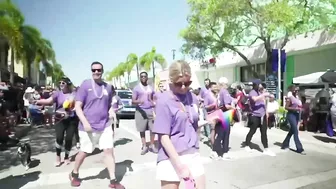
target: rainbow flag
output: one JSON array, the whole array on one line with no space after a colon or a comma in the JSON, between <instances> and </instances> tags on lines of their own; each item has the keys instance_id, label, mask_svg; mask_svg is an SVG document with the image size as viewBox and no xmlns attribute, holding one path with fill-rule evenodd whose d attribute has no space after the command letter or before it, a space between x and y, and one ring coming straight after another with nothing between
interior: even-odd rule
<instances>
[{"instance_id":1,"label":"rainbow flag","mask_svg":"<svg viewBox=\"0 0 336 189\"><path fill-rule=\"evenodd\" d=\"M213 119L217 119L220 122L224 129L228 128L233 121L236 113L236 109L234 109L228 110L224 112L220 109L213 112L207 116L207 120L211 122Z\"/></svg>"}]
</instances>

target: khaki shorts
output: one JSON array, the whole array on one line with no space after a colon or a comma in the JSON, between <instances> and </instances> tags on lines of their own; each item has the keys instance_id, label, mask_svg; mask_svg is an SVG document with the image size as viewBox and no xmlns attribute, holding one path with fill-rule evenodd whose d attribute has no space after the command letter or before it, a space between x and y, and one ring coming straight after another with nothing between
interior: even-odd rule
<instances>
[{"instance_id":1,"label":"khaki shorts","mask_svg":"<svg viewBox=\"0 0 336 189\"><path fill-rule=\"evenodd\" d=\"M151 112L150 110L146 111L142 110L136 110L135 115L135 119L136 127L138 132L145 132L147 130L152 130L154 121L153 117L153 113L149 113Z\"/></svg>"},{"instance_id":2,"label":"khaki shorts","mask_svg":"<svg viewBox=\"0 0 336 189\"><path fill-rule=\"evenodd\" d=\"M114 148L114 142L113 135L113 131L111 126L109 126L105 128L104 131L98 132L92 132L80 131L78 132L81 146L80 145L80 150L87 153L92 153L96 147L102 150L106 149L110 149Z\"/></svg>"}]
</instances>

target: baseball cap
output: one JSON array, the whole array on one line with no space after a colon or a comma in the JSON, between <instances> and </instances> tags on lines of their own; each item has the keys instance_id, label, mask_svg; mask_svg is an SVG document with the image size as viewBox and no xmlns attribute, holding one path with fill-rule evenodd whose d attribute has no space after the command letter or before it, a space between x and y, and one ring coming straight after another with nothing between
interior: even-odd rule
<instances>
[{"instance_id":1,"label":"baseball cap","mask_svg":"<svg viewBox=\"0 0 336 189\"><path fill-rule=\"evenodd\" d=\"M252 85L253 84L259 85L263 83L262 82L260 79L256 79L252 81Z\"/></svg>"}]
</instances>

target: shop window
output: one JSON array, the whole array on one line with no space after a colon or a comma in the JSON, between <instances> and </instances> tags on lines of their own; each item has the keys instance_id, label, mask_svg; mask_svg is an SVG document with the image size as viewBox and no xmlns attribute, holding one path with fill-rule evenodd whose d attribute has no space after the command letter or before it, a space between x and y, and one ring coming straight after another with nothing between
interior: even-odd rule
<instances>
[{"instance_id":1,"label":"shop window","mask_svg":"<svg viewBox=\"0 0 336 189\"><path fill-rule=\"evenodd\" d=\"M255 77L253 77L253 73L249 71L248 66L243 66L240 68L241 78L241 82L249 82L253 79L255 79ZM265 63L262 63L258 64L252 65L252 70L256 71L259 74L260 78L260 79L264 80L266 75L266 67Z\"/></svg>"}]
</instances>

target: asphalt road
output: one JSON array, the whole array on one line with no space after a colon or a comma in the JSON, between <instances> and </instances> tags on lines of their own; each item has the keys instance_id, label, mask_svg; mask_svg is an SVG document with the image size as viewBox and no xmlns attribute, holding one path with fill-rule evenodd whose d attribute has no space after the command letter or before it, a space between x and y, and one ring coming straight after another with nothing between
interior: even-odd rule
<instances>
[{"instance_id":1,"label":"asphalt road","mask_svg":"<svg viewBox=\"0 0 336 189\"><path fill-rule=\"evenodd\" d=\"M334 139L327 138L322 136L319 138L308 133L300 134L307 153L305 156L289 151L280 150L279 144L283 140L286 133L276 129L269 130L269 141L270 149L277 153L276 157L267 156L256 150L251 153L246 152L240 145L248 131L245 127L233 127L230 140L231 154L234 159L229 161L209 159L210 148L205 144L201 145L201 156L206 169L207 189L218 189L234 188L243 189L292 189L299 188L310 189L314 188L323 189L336 188L336 153ZM54 133L52 129L34 129L24 140L29 140L33 149L33 168L27 171L20 165L16 158L16 147L0 152L0 189L40 189L44 188L53 189L66 189L71 187L67 176L73 167L73 162L69 165L64 165L58 168L53 166L55 158L54 149ZM128 189L155 189L160 188L160 183L155 178L156 155L151 153L140 156L140 138L135 129L134 120L121 120L121 128L116 131L115 151L117 166L117 176ZM84 180L80 188L84 189L101 188L107 188L108 182L108 174L102 162L102 154L98 153L88 157L82 167L80 177ZM260 135L257 131L252 142L261 147ZM76 153L75 147L72 154Z\"/></svg>"}]
</instances>

